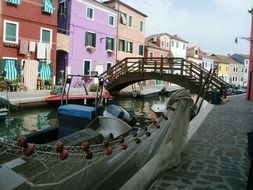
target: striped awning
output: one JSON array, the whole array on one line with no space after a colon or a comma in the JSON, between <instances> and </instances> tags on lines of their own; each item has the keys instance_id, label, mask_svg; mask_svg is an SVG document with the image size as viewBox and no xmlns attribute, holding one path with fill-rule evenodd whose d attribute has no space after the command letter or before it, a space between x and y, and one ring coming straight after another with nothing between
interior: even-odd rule
<instances>
[{"instance_id":1,"label":"striped awning","mask_svg":"<svg viewBox=\"0 0 253 190\"><path fill-rule=\"evenodd\" d=\"M53 64L49 63L51 64L47 64L45 61L41 61L39 65L39 75L42 80L50 80L51 78L52 71L51 66Z\"/></svg>"},{"instance_id":2,"label":"striped awning","mask_svg":"<svg viewBox=\"0 0 253 190\"><path fill-rule=\"evenodd\" d=\"M18 72L16 68L16 64L17 60L11 59L4 59L3 62L3 66L4 70L6 73L6 80L16 80L17 78L17 76Z\"/></svg>"},{"instance_id":3,"label":"striped awning","mask_svg":"<svg viewBox=\"0 0 253 190\"><path fill-rule=\"evenodd\" d=\"M22 0L7 0L7 2L12 4L19 5L21 1Z\"/></svg>"},{"instance_id":4,"label":"striped awning","mask_svg":"<svg viewBox=\"0 0 253 190\"><path fill-rule=\"evenodd\" d=\"M53 14L53 13L55 9L53 4L53 0L44 0L43 5L43 11L48 13Z\"/></svg>"}]
</instances>

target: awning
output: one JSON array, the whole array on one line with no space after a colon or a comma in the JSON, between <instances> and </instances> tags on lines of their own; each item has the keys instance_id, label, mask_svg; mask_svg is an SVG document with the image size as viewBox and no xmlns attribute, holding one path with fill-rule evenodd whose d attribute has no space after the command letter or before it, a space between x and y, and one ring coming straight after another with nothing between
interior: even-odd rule
<instances>
[{"instance_id":1,"label":"awning","mask_svg":"<svg viewBox=\"0 0 253 190\"><path fill-rule=\"evenodd\" d=\"M4 70L6 73L6 80L16 80L17 78L18 70L17 72L16 66L17 60L11 59L3 59L3 66Z\"/></svg>"},{"instance_id":2,"label":"awning","mask_svg":"<svg viewBox=\"0 0 253 190\"><path fill-rule=\"evenodd\" d=\"M43 11L48 13L53 14L53 13L55 9L53 3L53 1L49 0L44 0Z\"/></svg>"},{"instance_id":3,"label":"awning","mask_svg":"<svg viewBox=\"0 0 253 190\"><path fill-rule=\"evenodd\" d=\"M53 65L51 64L52 63L48 64L44 61L41 61L39 65L39 76L40 76L42 80L50 80L51 78L52 70L51 66Z\"/></svg>"},{"instance_id":4,"label":"awning","mask_svg":"<svg viewBox=\"0 0 253 190\"><path fill-rule=\"evenodd\" d=\"M21 0L7 0L8 3L19 5Z\"/></svg>"}]
</instances>

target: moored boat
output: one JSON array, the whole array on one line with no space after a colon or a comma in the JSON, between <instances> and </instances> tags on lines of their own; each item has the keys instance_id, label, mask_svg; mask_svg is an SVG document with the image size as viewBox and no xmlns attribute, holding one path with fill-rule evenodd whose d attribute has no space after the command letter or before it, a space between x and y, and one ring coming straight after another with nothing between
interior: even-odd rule
<instances>
[{"instance_id":1,"label":"moored boat","mask_svg":"<svg viewBox=\"0 0 253 190\"><path fill-rule=\"evenodd\" d=\"M14 189L101 189L140 189L145 189L152 180L163 170L175 166L180 163L181 153L184 147L190 116L190 108L192 104L192 99L187 91L182 90L173 94L166 103L166 110L163 114L167 117L162 117L155 119L151 125L138 128L140 129L130 128L121 128L117 129L119 125L109 121L104 123L97 117L84 129L63 137L66 140L58 141L52 141L46 144L34 144L21 137L16 140L1 139L0 150L0 184L1 189L7 188ZM122 123L118 118L110 118L110 120L118 120ZM101 137L102 134L102 139L97 139L97 135ZM116 130L118 133L111 133ZM100 124L96 128L96 123Z\"/></svg>"}]
</instances>

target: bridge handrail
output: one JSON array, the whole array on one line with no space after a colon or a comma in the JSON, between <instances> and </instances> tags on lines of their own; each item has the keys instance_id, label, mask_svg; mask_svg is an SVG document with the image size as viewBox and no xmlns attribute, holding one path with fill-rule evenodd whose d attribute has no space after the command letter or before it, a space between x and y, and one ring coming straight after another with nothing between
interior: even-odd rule
<instances>
[{"instance_id":1,"label":"bridge handrail","mask_svg":"<svg viewBox=\"0 0 253 190\"><path fill-rule=\"evenodd\" d=\"M140 57L127 57L116 64L110 68L110 70L105 72L100 75L104 78L112 81L116 79L122 75L126 75L128 73L137 72L141 74L145 72L160 72L162 75L165 71L166 74L178 74L184 77L189 77L193 80L199 81L203 85L208 75L209 71L200 66L194 62L189 60L186 60L182 58L178 58L156 57L148 57L144 58ZM231 86L231 85L227 83L216 75L214 75L210 84L210 88L216 88L220 90L224 95L227 88Z\"/></svg>"}]
</instances>

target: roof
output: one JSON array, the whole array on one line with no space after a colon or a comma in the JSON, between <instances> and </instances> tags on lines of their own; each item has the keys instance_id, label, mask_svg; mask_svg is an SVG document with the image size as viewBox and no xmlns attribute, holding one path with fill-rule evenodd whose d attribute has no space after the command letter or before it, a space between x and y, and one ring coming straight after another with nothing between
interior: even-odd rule
<instances>
[{"instance_id":1,"label":"roof","mask_svg":"<svg viewBox=\"0 0 253 190\"><path fill-rule=\"evenodd\" d=\"M149 37L145 38L145 46L148 47L154 48L161 51L169 53L167 54L171 56L172 56L172 54L171 50L164 49L160 47L154 42L153 42L152 38L147 38Z\"/></svg>"},{"instance_id":2,"label":"roof","mask_svg":"<svg viewBox=\"0 0 253 190\"><path fill-rule=\"evenodd\" d=\"M173 39L186 43L187 43L189 42L185 40L176 35L172 35L167 33L161 33L157 34L151 35L146 38L150 38L159 37L166 35L170 37L172 39Z\"/></svg>"},{"instance_id":3,"label":"roof","mask_svg":"<svg viewBox=\"0 0 253 190\"><path fill-rule=\"evenodd\" d=\"M141 15L145 17L149 17L147 15L130 6L126 4L119 0L111 0L103 2L104 4L117 3L118 3L132 10Z\"/></svg>"},{"instance_id":4,"label":"roof","mask_svg":"<svg viewBox=\"0 0 253 190\"><path fill-rule=\"evenodd\" d=\"M211 57L214 58L214 62L220 63L231 64L241 64L239 62L233 59L229 56L221 55L216 55L212 54Z\"/></svg>"}]
</instances>

